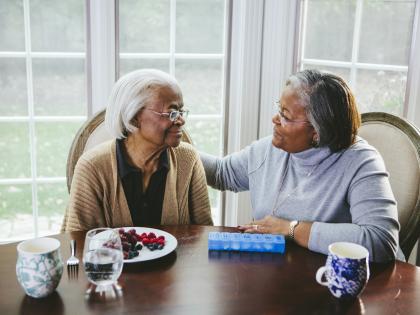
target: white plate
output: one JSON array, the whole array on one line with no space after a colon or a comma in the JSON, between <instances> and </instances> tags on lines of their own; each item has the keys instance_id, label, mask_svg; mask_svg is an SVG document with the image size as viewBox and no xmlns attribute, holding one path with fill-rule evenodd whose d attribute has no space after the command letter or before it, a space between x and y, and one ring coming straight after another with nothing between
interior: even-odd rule
<instances>
[{"instance_id":1,"label":"white plate","mask_svg":"<svg viewBox=\"0 0 420 315\"><path fill-rule=\"evenodd\" d=\"M151 260L159 258L164 256L170 253L177 248L177 240L174 236L167 232L157 229L150 228L144 227L123 227L127 233L130 229L135 229L137 234L141 235L143 233L148 233L153 232L157 236L165 236L165 245L163 249L151 251L145 245L139 252L139 256L135 257L131 259L124 259L124 263L134 263L138 262Z\"/></svg>"}]
</instances>

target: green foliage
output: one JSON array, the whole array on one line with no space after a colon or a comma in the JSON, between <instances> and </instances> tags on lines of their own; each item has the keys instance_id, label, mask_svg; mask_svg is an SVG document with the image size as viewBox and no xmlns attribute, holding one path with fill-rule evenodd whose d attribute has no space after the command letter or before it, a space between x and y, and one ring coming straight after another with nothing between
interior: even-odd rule
<instances>
[{"instance_id":1,"label":"green foliage","mask_svg":"<svg viewBox=\"0 0 420 315\"><path fill-rule=\"evenodd\" d=\"M16 215L21 214L32 214L32 200L31 185L0 185L0 220L9 220L14 219Z\"/></svg>"},{"instance_id":2,"label":"green foliage","mask_svg":"<svg viewBox=\"0 0 420 315\"><path fill-rule=\"evenodd\" d=\"M28 123L12 122L2 122L0 125L0 178L19 178L30 177L31 173L30 169L29 136Z\"/></svg>"}]
</instances>

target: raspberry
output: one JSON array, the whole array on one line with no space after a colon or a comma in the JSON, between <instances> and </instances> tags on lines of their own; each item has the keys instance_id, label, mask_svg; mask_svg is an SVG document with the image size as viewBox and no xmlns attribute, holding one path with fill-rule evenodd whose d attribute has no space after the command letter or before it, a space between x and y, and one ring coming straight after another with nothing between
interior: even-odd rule
<instances>
[{"instance_id":1,"label":"raspberry","mask_svg":"<svg viewBox=\"0 0 420 315\"><path fill-rule=\"evenodd\" d=\"M156 235L152 232L151 231L148 235L148 237L149 239L156 238Z\"/></svg>"},{"instance_id":2,"label":"raspberry","mask_svg":"<svg viewBox=\"0 0 420 315\"><path fill-rule=\"evenodd\" d=\"M124 229L125 228L121 228L118 230L119 234L123 234L125 232Z\"/></svg>"},{"instance_id":3,"label":"raspberry","mask_svg":"<svg viewBox=\"0 0 420 315\"><path fill-rule=\"evenodd\" d=\"M134 235L136 234L136 230L134 229L130 229L129 232L129 234Z\"/></svg>"},{"instance_id":4,"label":"raspberry","mask_svg":"<svg viewBox=\"0 0 420 315\"><path fill-rule=\"evenodd\" d=\"M142 240L144 238L148 238L148 237L146 233L142 233L141 236Z\"/></svg>"},{"instance_id":5,"label":"raspberry","mask_svg":"<svg viewBox=\"0 0 420 315\"><path fill-rule=\"evenodd\" d=\"M157 242L158 244L163 245L165 244L165 241L162 239L158 239Z\"/></svg>"},{"instance_id":6,"label":"raspberry","mask_svg":"<svg viewBox=\"0 0 420 315\"><path fill-rule=\"evenodd\" d=\"M165 240L165 237L162 235L158 237L158 239Z\"/></svg>"}]
</instances>

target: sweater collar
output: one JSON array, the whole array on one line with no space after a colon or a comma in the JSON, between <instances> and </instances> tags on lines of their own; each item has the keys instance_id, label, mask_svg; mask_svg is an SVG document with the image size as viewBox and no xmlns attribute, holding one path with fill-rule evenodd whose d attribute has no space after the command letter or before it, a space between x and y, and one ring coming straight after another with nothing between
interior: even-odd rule
<instances>
[{"instance_id":1,"label":"sweater collar","mask_svg":"<svg viewBox=\"0 0 420 315\"><path fill-rule=\"evenodd\" d=\"M290 156L292 160L294 165L300 167L305 167L318 165L332 154L332 153L328 147L323 147L319 148L312 148L299 152L295 153L291 153Z\"/></svg>"}]
</instances>

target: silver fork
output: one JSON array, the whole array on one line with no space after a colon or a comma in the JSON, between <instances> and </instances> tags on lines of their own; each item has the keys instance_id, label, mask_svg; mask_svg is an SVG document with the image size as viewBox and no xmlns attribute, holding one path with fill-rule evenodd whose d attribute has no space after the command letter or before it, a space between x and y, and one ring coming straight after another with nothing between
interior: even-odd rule
<instances>
[{"instance_id":1,"label":"silver fork","mask_svg":"<svg viewBox=\"0 0 420 315\"><path fill-rule=\"evenodd\" d=\"M67 261L67 266L69 278L77 278L79 262L79 259L75 256L76 248L76 242L75 240L71 240L70 244L71 254L70 258Z\"/></svg>"}]
</instances>

